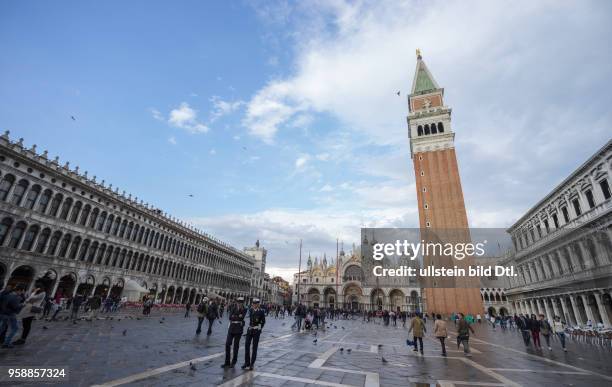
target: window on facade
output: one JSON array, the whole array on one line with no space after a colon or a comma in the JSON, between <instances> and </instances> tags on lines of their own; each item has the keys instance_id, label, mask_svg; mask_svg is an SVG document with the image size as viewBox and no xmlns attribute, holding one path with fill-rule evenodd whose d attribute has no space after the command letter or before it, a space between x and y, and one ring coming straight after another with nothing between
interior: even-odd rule
<instances>
[{"instance_id":1,"label":"window on facade","mask_svg":"<svg viewBox=\"0 0 612 387\"><path fill-rule=\"evenodd\" d=\"M60 214L60 219L67 220L73 201L71 198L67 198L64 202L61 209ZM51 212L53 212L53 208L54 206L58 206L61 201L61 195L56 195L52 204L52 208ZM57 210L54 211L57 212Z\"/></svg>"},{"instance_id":2,"label":"window on facade","mask_svg":"<svg viewBox=\"0 0 612 387\"><path fill-rule=\"evenodd\" d=\"M11 203L15 205L19 205L29 184L27 180L23 179L17 184L13 192L13 195L11 199Z\"/></svg>"},{"instance_id":3,"label":"window on facade","mask_svg":"<svg viewBox=\"0 0 612 387\"><path fill-rule=\"evenodd\" d=\"M88 227L90 228L94 228L97 219L99 214L99 210L100 209L96 208L92 211L90 219L88 223Z\"/></svg>"},{"instance_id":4,"label":"window on facade","mask_svg":"<svg viewBox=\"0 0 612 387\"><path fill-rule=\"evenodd\" d=\"M5 199L6 201L9 192L15 180L14 176L12 175L6 175L2 180L0 183L0 200L4 201Z\"/></svg>"},{"instance_id":5,"label":"window on facade","mask_svg":"<svg viewBox=\"0 0 612 387\"><path fill-rule=\"evenodd\" d=\"M38 211L42 213L46 211L48 204L51 201L52 191L48 189L43 192L43 193L39 201L38 207Z\"/></svg>"},{"instance_id":6,"label":"window on facade","mask_svg":"<svg viewBox=\"0 0 612 387\"><path fill-rule=\"evenodd\" d=\"M437 124L433 123L431 125L431 133L433 134L437 134L437 130L436 125Z\"/></svg>"},{"instance_id":7,"label":"window on facade","mask_svg":"<svg viewBox=\"0 0 612 387\"><path fill-rule=\"evenodd\" d=\"M426 124L424 127L424 133L425 135L429 135L431 132L430 133L430 128L429 124Z\"/></svg>"},{"instance_id":8,"label":"window on facade","mask_svg":"<svg viewBox=\"0 0 612 387\"><path fill-rule=\"evenodd\" d=\"M25 234L23 242L21 248L22 250L29 251L32 249L34 241L39 231L39 227L37 226L31 226L27 231Z\"/></svg>"},{"instance_id":9,"label":"window on facade","mask_svg":"<svg viewBox=\"0 0 612 387\"><path fill-rule=\"evenodd\" d=\"M438 126L438 132L440 133L444 133L444 127L442 122L439 122L437 128Z\"/></svg>"},{"instance_id":10,"label":"window on facade","mask_svg":"<svg viewBox=\"0 0 612 387\"><path fill-rule=\"evenodd\" d=\"M417 134L418 136L422 136L423 134L423 129L422 125L418 125L417 130Z\"/></svg>"},{"instance_id":11,"label":"window on facade","mask_svg":"<svg viewBox=\"0 0 612 387\"><path fill-rule=\"evenodd\" d=\"M569 214L567 208L568 207L562 207L561 211L562 211L563 216L565 224L569 222Z\"/></svg>"},{"instance_id":12,"label":"window on facade","mask_svg":"<svg viewBox=\"0 0 612 387\"><path fill-rule=\"evenodd\" d=\"M69 259L75 259L81 243L81 239L80 237L76 237L73 241L71 246L69 255L68 256Z\"/></svg>"},{"instance_id":13,"label":"window on facade","mask_svg":"<svg viewBox=\"0 0 612 387\"><path fill-rule=\"evenodd\" d=\"M545 227L546 232L548 233L550 230L549 223L547 219L546 218L543 222Z\"/></svg>"},{"instance_id":14,"label":"window on facade","mask_svg":"<svg viewBox=\"0 0 612 387\"><path fill-rule=\"evenodd\" d=\"M91 209L90 205L85 205L81 214L81 216L79 224L83 226L85 226L90 213Z\"/></svg>"},{"instance_id":15,"label":"window on facade","mask_svg":"<svg viewBox=\"0 0 612 387\"><path fill-rule=\"evenodd\" d=\"M71 240L71 236L68 234L62 238L59 249L58 254L59 257L65 257Z\"/></svg>"},{"instance_id":16,"label":"window on facade","mask_svg":"<svg viewBox=\"0 0 612 387\"><path fill-rule=\"evenodd\" d=\"M24 207L28 209L33 209L36 201L40 193L41 187L38 185L36 185L31 188L26 197L25 204L24 202Z\"/></svg>"},{"instance_id":17,"label":"window on facade","mask_svg":"<svg viewBox=\"0 0 612 387\"><path fill-rule=\"evenodd\" d=\"M559 228L559 223L557 214L556 213L552 215L553 222L556 230L557 229Z\"/></svg>"},{"instance_id":18,"label":"window on facade","mask_svg":"<svg viewBox=\"0 0 612 387\"><path fill-rule=\"evenodd\" d=\"M18 246L24 233L26 227L26 223L24 222L19 222L15 227L12 232L11 235L8 245L8 247L15 248Z\"/></svg>"},{"instance_id":19,"label":"window on facade","mask_svg":"<svg viewBox=\"0 0 612 387\"><path fill-rule=\"evenodd\" d=\"M595 204L593 194L591 190L587 190L586 192L585 190L585 196L590 209L595 207Z\"/></svg>"},{"instance_id":20,"label":"window on facade","mask_svg":"<svg viewBox=\"0 0 612 387\"><path fill-rule=\"evenodd\" d=\"M51 231L49 228L45 228L42 232L38 239L38 241L35 252L43 254L44 250L47 242L51 233Z\"/></svg>"},{"instance_id":21,"label":"window on facade","mask_svg":"<svg viewBox=\"0 0 612 387\"><path fill-rule=\"evenodd\" d=\"M49 246L47 249L47 254L50 255L54 255L58 244L61 237L61 232L58 231L54 233L49 242Z\"/></svg>"},{"instance_id":22,"label":"window on facade","mask_svg":"<svg viewBox=\"0 0 612 387\"><path fill-rule=\"evenodd\" d=\"M606 179L604 179L599 182L599 184L603 195L606 200L611 198L612 196L608 182Z\"/></svg>"},{"instance_id":23,"label":"window on facade","mask_svg":"<svg viewBox=\"0 0 612 387\"><path fill-rule=\"evenodd\" d=\"M13 220L10 218L4 218L0 224L0 245L3 245L5 240L8 233L8 231L13 223Z\"/></svg>"},{"instance_id":24,"label":"window on facade","mask_svg":"<svg viewBox=\"0 0 612 387\"><path fill-rule=\"evenodd\" d=\"M73 207L70 219L71 222L76 223L77 223L78 216L80 212L82 205L83 204L79 201L77 201Z\"/></svg>"},{"instance_id":25,"label":"window on facade","mask_svg":"<svg viewBox=\"0 0 612 387\"><path fill-rule=\"evenodd\" d=\"M574 209L577 216L580 216L581 214L581 208L580 203L578 199L579 198L576 198L572 200L572 204Z\"/></svg>"}]
</instances>

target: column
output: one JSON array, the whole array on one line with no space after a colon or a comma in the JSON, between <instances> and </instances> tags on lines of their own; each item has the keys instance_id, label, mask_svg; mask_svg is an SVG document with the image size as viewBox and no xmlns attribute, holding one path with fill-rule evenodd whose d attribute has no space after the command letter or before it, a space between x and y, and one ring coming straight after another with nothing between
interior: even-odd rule
<instances>
[{"instance_id":1,"label":"column","mask_svg":"<svg viewBox=\"0 0 612 387\"><path fill-rule=\"evenodd\" d=\"M602 318L602 321L605 327L611 327L612 325L609 318L607 310L604 304L603 305L602 294L597 292L594 294L600 314Z\"/></svg>"},{"instance_id":2,"label":"column","mask_svg":"<svg viewBox=\"0 0 612 387\"><path fill-rule=\"evenodd\" d=\"M60 282L60 278L62 278L58 275L56 278L53 288L49 296L52 298L54 298L56 292Z\"/></svg>"},{"instance_id":3,"label":"column","mask_svg":"<svg viewBox=\"0 0 612 387\"><path fill-rule=\"evenodd\" d=\"M563 312L562 319L565 320L566 323L570 325L574 323L571 321L571 315L568 310L566 304L565 299L562 297L560 297L562 312Z\"/></svg>"},{"instance_id":4,"label":"column","mask_svg":"<svg viewBox=\"0 0 612 387\"><path fill-rule=\"evenodd\" d=\"M587 317L587 319L591 321L594 327L596 325L597 321L595 317L592 312L591 308L588 304L588 299L587 295L583 294L580 295L580 296L583 302Z\"/></svg>"},{"instance_id":5,"label":"column","mask_svg":"<svg viewBox=\"0 0 612 387\"><path fill-rule=\"evenodd\" d=\"M578 310L577 303L576 299L574 295L570 295L570 298L571 304L576 321L577 326L578 325L584 325L585 323L586 322L582 321L582 317Z\"/></svg>"},{"instance_id":6,"label":"column","mask_svg":"<svg viewBox=\"0 0 612 387\"><path fill-rule=\"evenodd\" d=\"M548 299L544 298L543 300L544 304L544 308L545 310L546 316L549 322L551 322L555 319L553 319L553 315L551 314L550 309L548 303Z\"/></svg>"},{"instance_id":7,"label":"column","mask_svg":"<svg viewBox=\"0 0 612 387\"><path fill-rule=\"evenodd\" d=\"M553 310L555 316L562 316L563 314L559 312L558 306L557 303L558 297L552 297L551 299Z\"/></svg>"},{"instance_id":8,"label":"column","mask_svg":"<svg viewBox=\"0 0 612 387\"><path fill-rule=\"evenodd\" d=\"M584 260L586 268L590 268L594 266L595 266L593 258L586 247L585 244L584 240L578 240L577 243Z\"/></svg>"}]
</instances>

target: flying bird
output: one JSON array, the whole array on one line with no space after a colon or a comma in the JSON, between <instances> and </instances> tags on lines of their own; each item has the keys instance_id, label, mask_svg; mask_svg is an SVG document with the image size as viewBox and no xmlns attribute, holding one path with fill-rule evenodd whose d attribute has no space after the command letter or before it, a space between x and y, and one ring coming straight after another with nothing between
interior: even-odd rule
<instances>
[{"instance_id":1,"label":"flying bird","mask_svg":"<svg viewBox=\"0 0 612 387\"><path fill-rule=\"evenodd\" d=\"M400 95L400 91L397 91L396 95L397 94L399 97Z\"/></svg>"},{"instance_id":2,"label":"flying bird","mask_svg":"<svg viewBox=\"0 0 612 387\"><path fill-rule=\"evenodd\" d=\"M74 121L76 121L76 118L75 117L71 115L71 119Z\"/></svg>"},{"instance_id":3,"label":"flying bird","mask_svg":"<svg viewBox=\"0 0 612 387\"><path fill-rule=\"evenodd\" d=\"M192 194L187 195L190 197L194 197L194 195Z\"/></svg>"},{"instance_id":4,"label":"flying bird","mask_svg":"<svg viewBox=\"0 0 612 387\"><path fill-rule=\"evenodd\" d=\"M383 357L382 358L382 363L385 364L389 362Z\"/></svg>"},{"instance_id":5,"label":"flying bird","mask_svg":"<svg viewBox=\"0 0 612 387\"><path fill-rule=\"evenodd\" d=\"M244 145L242 148L245 152L247 149Z\"/></svg>"}]
</instances>

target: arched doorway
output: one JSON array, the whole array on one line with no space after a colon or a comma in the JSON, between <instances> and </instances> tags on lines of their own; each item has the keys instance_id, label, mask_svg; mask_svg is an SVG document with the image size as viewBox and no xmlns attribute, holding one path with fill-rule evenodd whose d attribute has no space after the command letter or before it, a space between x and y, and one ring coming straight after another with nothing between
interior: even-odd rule
<instances>
[{"instance_id":1,"label":"arched doorway","mask_svg":"<svg viewBox=\"0 0 612 387\"><path fill-rule=\"evenodd\" d=\"M383 310L385 297L384 292L380 289L374 289L371 294L371 301L372 309L378 311Z\"/></svg>"},{"instance_id":2,"label":"arched doorway","mask_svg":"<svg viewBox=\"0 0 612 387\"><path fill-rule=\"evenodd\" d=\"M308 305L315 308L320 306L320 294L319 290L315 288L311 288L308 292Z\"/></svg>"},{"instance_id":3,"label":"arched doorway","mask_svg":"<svg viewBox=\"0 0 612 387\"><path fill-rule=\"evenodd\" d=\"M192 304L197 303L196 296L196 289L192 289L190 293L189 299L189 303Z\"/></svg>"},{"instance_id":4,"label":"arched doorway","mask_svg":"<svg viewBox=\"0 0 612 387\"><path fill-rule=\"evenodd\" d=\"M79 294L85 296L89 296L92 292L94 290L95 280L93 276L91 275L87 275L84 282L80 283L78 286L77 290L77 294Z\"/></svg>"},{"instance_id":5,"label":"arched doorway","mask_svg":"<svg viewBox=\"0 0 612 387\"><path fill-rule=\"evenodd\" d=\"M421 302L418 292L414 290L410 292L410 295L408 299L408 303L407 307L409 312L414 312L412 313L420 312L421 307L420 306L420 300Z\"/></svg>"},{"instance_id":6,"label":"arched doorway","mask_svg":"<svg viewBox=\"0 0 612 387\"><path fill-rule=\"evenodd\" d=\"M53 270L50 269L41 277L36 280L37 284L43 288L47 295L49 295L53 289L53 287L57 279L57 273Z\"/></svg>"},{"instance_id":7,"label":"arched doorway","mask_svg":"<svg viewBox=\"0 0 612 387\"><path fill-rule=\"evenodd\" d=\"M325 307L332 308L332 310L335 306L336 297L336 293L334 289L330 287L326 287L324 291L324 303Z\"/></svg>"},{"instance_id":8,"label":"arched doorway","mask_svg":"<svg viewBox=\"0 0 612 387\"><path fill-rule=\"evenodd\" d=\"M401 290L397 289L394 289L390 292L389 297L390 309L394 311L405 309L405 305L404 302L405 298L404 294Z\"/></svg>"},{"instance_id":9,"label":"arched doorway","mask_svg":"<svg viewBox=\"0 0 612 387\"><path fill-rule=\"evenodd\" d=\"M488 314L491 316L496 316L497 314L497 313L496 309L492 306L490 306L487 310Z\"/></svg>"},{"instance_id":10,"label":"arched doorway","mask_svg":"<svg viewBox=\"0 0 612 387\"><path fill-rule=\"evenodd\" d=\"M175 290L176 289L172 286L170 286L167 291L166 293L165 302L163 303L169 304L172 302Z\"/></svg>"},{"instance_id":11,"label":"arched doorway","mask_svg":"<svg viewBox=\"0 0 612 387\"><path fill-rule=\"evenodd\" d=\"M122 279L118 279L115 285L111 287L110 294L113 298L118 298L121 296L124 286L124 280Z\"/></svg>"},{"instance_id":12,"label":"arched doorway","mask_svg":"<svg viewBox=\"0 0 612 387\"><path fill-rule=\"evenodd\" d=\"M18 267L12 272L10 277L7 282L6 286L15 286L21 284L25 285L27 290L31 283L34 278L35 270L31 266L23 265Z\"/></svg>"},{"instance_id":13,"label":"arched doorway","mask_svg":"<svg viewBox=\"0 0 612 387\"><path fill-rule=\"evenodd\" d=\"M70 298L72 295L76 285L76 275L73 273L69 273L60 278L58 286L56 291L56 295L59 295L60 298Z\"/></svg>"},{"instance_id":14,"label":"arched doorway","mask_svg":"<svg viewBox=\"0 0 612 387\"><path fill-rule=\"evenodd\" d=\"M503 317L508 316L508 312L506 308L505 307L501 307L499 311L499 314Z\"/></svg>"},{"instance_id":15,"label":"arched doorway","mask_svg":"<svg viewBox=\"0 0 612 387\"><path fill-rule=\"evenodd\" d=\"M101 284L99 284L95 287L94 294L101 297L105 297L108 293L109 288L111 283L110 279L108 277L104 277Z\"/></svg>"},{"instance_id":16,"label":"arched doorway","mask_svg":"<svg viewBox=\"0 0 612 387\"><path fill-rule=\"evenodd\" d=\"M355 311L363 309L363 306L361 302L362 291L360 287L353 283L348 285L343 292L344 297L344 301L343 308L353 311Z\"/></svg>"}]
</instances>

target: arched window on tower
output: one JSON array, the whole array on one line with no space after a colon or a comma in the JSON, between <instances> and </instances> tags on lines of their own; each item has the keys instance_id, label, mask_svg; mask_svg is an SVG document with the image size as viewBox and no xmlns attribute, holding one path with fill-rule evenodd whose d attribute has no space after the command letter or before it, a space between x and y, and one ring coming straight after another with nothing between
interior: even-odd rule
<instances>
[{"instance_id":1,"label":"arched window on tower","mask_svg":"<svg viewBox=\"0 0 612 387\"><path fill-rule=\"evenodd\" d=\"M444 133L444 127L442 122L439 122L437 126L438 132L440 133Z\"/></svg>"},{"instance_id":2,"label":"arched window on tower","mask_svg":"<svg viewBox=\"0 0 612 387\"><path fill-rule=\"evenodd\" d=\"M425 135L429 135L430 133L430 128L429 124L426 124L424 128L424 131Z\"/></svg>"},{"instance_id":3,"label":"arched window on tower","mask_svg":"<svg viewBox=\"0 0 612 387\"><path fill-rule=\"evenodd\" d=\"M422 125L418 125L417 130L417 134L418 136L422 136L423 134L423 127Z\"/></svg>"},{"instance_id":4,"label":"arched window on tower","mask_svg":"<svg viewBox=\"0 0 612 387\"><path fill-rule=\"evenodd\" d=\"M433 134L437 134L436 124L434 123L432 123L431 126L431 133Z\"/></svg>"},{"instance_id":5,"label":"arched window on tower","mask_svg":"<svg viewBox=\"0 0 612 387\"><path fill-rule=\"evenodd\" d=\"M7 198L8 193L12 186L16 178L12 175L8 174L9 175L5 175L4 179L0 182L0 200L6 200Z\"/></svg>"}]
</instances>

